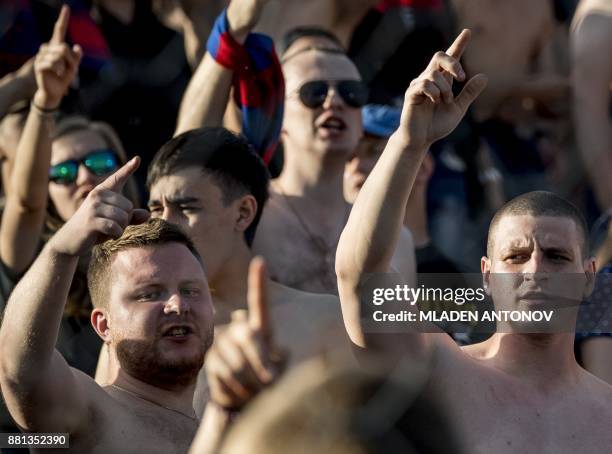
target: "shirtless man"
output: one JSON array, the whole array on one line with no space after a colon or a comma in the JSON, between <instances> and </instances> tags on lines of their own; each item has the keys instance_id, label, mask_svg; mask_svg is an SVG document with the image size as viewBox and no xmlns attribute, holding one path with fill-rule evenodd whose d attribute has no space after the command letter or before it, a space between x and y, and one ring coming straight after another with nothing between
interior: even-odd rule
<instances>
[{"instance_id":1,"label":"shirtless man","mask_svg":"<svg viewBox=\"0 0 612 454\"><path fill-rule=\"evenodd\" d=\"M357 70L343 52L339 43L326 36L298 36L285 52L283 69L286 82L286 98L281 136L284 144L284 166L282 174L272 183L270 200L265 210L253 246L255 252L264 256L272 279L290 287L318 293L336 293L337 289L333 266L338 237L347 218L350 207L344 200L342 192L344 163L356 146L362 133L360 108L365 102L366 93ZM176 135L201 126L221 126L227 103L233 72L220 65L207 52L185 93L177 126ZM243 43L257 23L267 0L233 0L227 10L228 31L237 42ZM394 263L395 268L409 279L414 273L412 242L408 232L404 231ZM304 96L300 97L300 89L307 83L317 81L323 84L306 86ZM329 86L330 81L343 81L341 96L334 82ZM312 108L304 105L303 98L311 103Z\"/></svg>"},{"instance_id":2,"label":"shirtless man","mask_svg":"<svg viewBox=\"0 0 612 454\"><path fill-rule=\"evenodd\" d=\"M453 0L459 28L468 28L472 30L472 43L463 57L464 64L468 74L485 73L490 77L490 82L484 92L474 104L473 111L475 117L479 122L502 114L508 122L514 124L528 113L523 107L533 107L533 101L548 101L567 96L569 85L565 78L554 74L551 67L550 43L554 28L554 20L552 2L548 0L519 0L511 2L500 2L493 0ZM539 69L534 74L534 67Z\"/></svg>"},{"instance_id":3,"label":"shirtless man","mask_svg":"<svg viewBox=\"0 0 612 454\"><path fill-rule=\"evenodd\" d=\"M362 133L360 108L365 101L365 93L356 68L336 44L327 38L318 36L303 36L295 40L286 50L283 57L283 69L286 82L286 97L282 134L285 161L282 173L272 182L270 201L263 214L259 231L254 243L254 250L266 258L272 278L292 287L315 292L335 292L336 281L333 266L338 238L347 218L350 206L343 197L343 176L345 163L357 145ZM409 232L403 230L393 267L408 279L414 274L412 242ZM340 89L334 81L343 81ZM297 252L301 260L294 260Z\"/></svg>"},{"instance_id":4,"label":"shirtless man","mask_svg":"<svg viewBox=\"0 0 612 454\"><path fill-rule=\"evenodd\" d=\"M516 332L520 327L510 324L486 342L485 355L480 347L468 347L463 351L446 335L413 331L393 336L367 333L361 320L359 288L370 273L386 273L403 218L403 211L419 167L429 145L451 132L486 84L486 78L480 74L470 79L459 96L453 98L451 89L452 79L464 80L464 74L459 61L469 39L469 30L464 30L446 52L437 53L426 70L412 83L406 94L401 123L359 194L339 244L337 267L340 294L346 329L355 345L373 353L401 356L408 360L430 355L432 369L427 391L445 399L450 420L455 422L463 435L466 452L600 452L612 445L609 423L612 418L612 388L579 367L573 355L573 332L529 334ZM542 273L569 273L580 278L582 284L574 297L579 298L588 292L593 280L594 264L587 256L585 232L577 210L563 199L549 193L532 193L511 202L497 215L489 233L488 257L483 257L481 265L484 280L496 304L503 304L500 295L514 309L526 309L542 303L544 283L538 280ZM503 295L495 273L507 273L514 285Z\"/></svg>"},{"instance_id":5,"label":"shirtless man","mask_svg":"<svg viewBox=\"0 0 612 454\"><path fill-rule=\"evenodd\" d=\"M60 432L70 434L70 452L123 453L137 452L156 453L186 452L198 426L192 403L197 374L203 364L204 356L213 339L212 303L201 261L191 241L175 227L161 221L127 227L145 221L148 217L146 210L135 210L127 199L121 195L121 189L140 161L135 157L92 191L75 214L47 244L13 293L8 303L0 332L0 385L12 416L25 432ZM91 318L95 330L110 348L112 361L118 372L113 382L102 388L88 376L70 367L54 348L63 307L79 257L89 253L94 245L110 237L114 238L93 249L88 280L94 308Z\"/></svg>"},{"instance_id":6,"label":"shirtless man","mask_svg":"<svg viewBox=\"0 0 612 454\"><path fill-rule=\"evenodd\" d=\"M268 193L268 174L261 160L252 150L244 138L221 128L204 128L179 135L166 144L156 155L149 168L148 185L150 192L149 208L153 218L160 218L181 226L191 237L204 260L208 279L215 305L215 325L224 325L230 322L232 313L247 307L247 272L253 255L250 248ZM310 294L267 280L266 286L277 336L281 343L291 351L291 361L299 361L319 350L320 344L316 339L323 339L325 344L330 346L337 341L327 329L341 329L341 317L337 297L330 295Z\"/></svg>"}]
</instances>

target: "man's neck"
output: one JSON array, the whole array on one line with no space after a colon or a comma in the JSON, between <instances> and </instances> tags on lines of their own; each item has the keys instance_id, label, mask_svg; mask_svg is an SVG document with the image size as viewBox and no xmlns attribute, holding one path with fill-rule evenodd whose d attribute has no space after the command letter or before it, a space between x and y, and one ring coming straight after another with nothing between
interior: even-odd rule
<instances>
[{"instance_id":1,"label":"man's neck","mask_svg":"<svg viewBox=\"0 0 612 454\"><path fill-rule=\"evenodd\" d=\"M343 185L343 176L346 159L344 152L324 157L316 156L307 151L286 150L285 159L283 170L277 181L285 195L307 198L319 202L325 206L331 205L335 207L344 206Z\"/></svg>"},{"instance_id":2,"label":"man's neck","mask_svg":"<svg viewBox=\"0 0 612 454\"><path fill-rule=\"evenodd\" d=\"M224 263L211 279L209 283L211 289L216 311L215 316L215 324L229 322L231 313L235 310L246 308L247 279L249 264L252 257L251 249L241 240L241 244L237 245L236 250L231 255L231 259Z\"/></svg>"},{"instance_id":3,"label":"man's neck","mask_svg":"<svg viewBox=\"0 0 612 454\"><path fill-rule=\"evenodd\" d=\"M487 352L485 356L492 361L495 367L511 375L532 381L536 384L541 384L548 388L561 383L575 382L578 378L580 370L575 358L573 349L574 339L574 333L537 334L495 333L487 342Z\"/></svg>"},{"instance_id":4,"label":"man's neck","mask_svg":"<svg viewBox=\"0 0 612 454\"><path fill-rule=\"evenodd\" d=\"M119 367L116 379L111 384L112 387L133 397L172 411L180 413L189 418L195 418L195 413L193 407L193 398L195 390L196 381L194 376L194 381L189 385L171 390L160 388L147 383L131 376Z\"/></svg>"}]
</instances>

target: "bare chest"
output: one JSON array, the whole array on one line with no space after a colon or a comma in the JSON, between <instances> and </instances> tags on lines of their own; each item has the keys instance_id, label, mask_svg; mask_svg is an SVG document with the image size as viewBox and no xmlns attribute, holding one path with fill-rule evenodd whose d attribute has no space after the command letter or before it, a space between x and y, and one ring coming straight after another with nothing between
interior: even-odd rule
<instances>
[{"instance_id":1,"label":"bare chest","mask_svg":"<svg viewBox=\"0 0 612 454\"><path fill-rule=\"evenodd\" d=\"M196 433L198 423L180 415L165 414L166 410L158 411L141 409L131 409L129 413L118 410L115 414L100 418L100 424L93 425L90 432L71 441L71 448L74 452L107 453L112 452L129 454L146 453L158 454L167 453L186 453Z\"/></svg>"},{"instance_id":2,"label":"bare chest","mask_svg":"<svg viewBox=\"0 0 612 454\"><path fill-rule=\"evenodd\" d=\"M296 289L318 293L337 293L337 288L335 270L335 255L338 241L342 226L342 219L337 220L335 228L330 228L322 224L318 225L312 222L308 223L303 219L299 219L288 210L281 207L271 212L265 213L258 231L253 249L256 253L261 254L266 258L269 274L272 279L282 284Z\"/></svg>"},{"instance_id":3,"label":"bare chest","mask_svg":"<svg viewBox=\"0 0 612 454\"><path fill-rule=\"evenodd\" d=\"M481 384L478 390L456 397L452 412L456 416L452 419L458 422L458 429L469 452L478 453L538 453L608 452L612 446L612 408L606 408L592 402L590 398L581 398L568 392L569 396L562 399L543 399L524 394L518 389L509 389L489 384L485 385Z\"/></svg>"},{"instance_id":4,"label":"bare chest","mask_svg":"<svg viewBox=\"0 0 612 454\"><path fill-rule=\"evenodd\" d=\"M508 70L512 74L525 74L528 70L531 59L537 51L544 21L541 6L542 0L528 1L523 0L509 1L485 0L453 0L457 7L457 14L460 28L469 28L472 32L472 38L464 59L471 73L486 72L491 78L496 74L508 76ZM498 57L504 55L503 60Z\"/></svg>"}]
</instances>

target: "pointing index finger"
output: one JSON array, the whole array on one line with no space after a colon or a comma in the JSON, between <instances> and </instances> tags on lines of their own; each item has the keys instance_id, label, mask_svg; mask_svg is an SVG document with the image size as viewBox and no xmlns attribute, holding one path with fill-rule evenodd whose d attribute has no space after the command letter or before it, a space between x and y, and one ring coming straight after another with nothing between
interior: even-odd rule
<instances>
[{"instance_id":1,"label":"pointing index finger","mask_svg":"<svg viewBox=\"0 0 612 454\"><path fill-rule=\"evenodd\" d=\"M260 257L255 257L250 263L248 275L248 288L247 297L249 324L250 328L259 332L270 342L272 338L272 332L269 314L267 296L267 274L264 260Z\"/></svg>"},{"instance_id":2,"label":"pointing index finger","mask_svg":"<svg viewBox=\"0 0 612 454\"><path fill-rule=\"evenodd\" d=\"M53 33L50 42L57 44L65 42L66 31L67 31L70 14L70 10L68 6L64 4L61 9L58 18L55 23Z\"/></svg>"},{"instance_id":3,"label":"pointing index finger","mask_svg":"<svg viewBox=\"0 0 612 454\"><path fill-rule=\"evenodd\" d=\"M464 52L470 39L471 35L471 31L468 29L463 29L461 33L460 33L455 40L447 50L445 53L459 60Z\"/></svg>"},{"instance_id":4,"label":"pointing index finger","mask_svg":"<svg viewBox=\"0 0 612 454\"><path fill-rule=\"evenodd\" d=\"M100 184L100 186L104 188L118 193L121 192L126 183L129 178L135 171L139 167L140 163L140 158L137 156L130 160Z\"/></svg>"}]
</instances>

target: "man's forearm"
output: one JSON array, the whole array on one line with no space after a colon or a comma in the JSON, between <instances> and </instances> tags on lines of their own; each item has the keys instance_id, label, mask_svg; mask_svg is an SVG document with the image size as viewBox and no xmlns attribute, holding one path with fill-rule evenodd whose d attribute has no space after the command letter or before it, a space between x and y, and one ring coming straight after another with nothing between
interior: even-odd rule
<instances>
[{"instance_id":1,"label":"man's forearm","mask_svg":"<svg viewBox=\"0 0 612 454\"><path fill-rule=\"evenodd\" d=\"M50 241L14 290L8 302L0 330L0 362L3 375L10 377L12 381L21 380L24 384L32 380L39 380L46 368L50 365L58 335L59 328L70 286L79 258L55 252Z\"/></svg>"},{"instance_id":2,"label":"man's forearm","mask_svg":"<svg viewBox=\"0 0 612 454\"><path fill-rule=\"evenodd\" d=\"M16 73L11 73L0 79L0 119L4 117L15 103L23 99L27 99L32 96L35 85L29 82L32 82Z\"/></svg>"},{"instance_id":3,"label":"man's forearm","mask_svg":"<svg viewBox=\"0 0 612 454\"><path fill-rule=\"evenodd\" d=\"M216 62L209 53L206 53L202 61L193 76L182 99L176 128L175 136L192 129L200 128L206 126L221 126L228 101L232 81L233 71L225 68Z\"/></svg>"},{"instance_id":4,"label":"man's forearm","mask_svg":"<svg viewBox=\"0 0 612 454\"><path fill-rule=\"evenodd\" d=\"M337 260L337 271L340 279L345 274L387 272L396 247L403 223L406 205L413 183L427 149L410 149L408 140L396 132L390 139L381 157L362 188L352 209L349 220L342 234L338 248Z\"/></svg>"},{"instance_id":5,"label":"man's forearm","mask_svg":"<svg viewBox=\"0 0 612 454\"><path fill-rule=\"evenodd\" d=\"M175 136L192 129L208 126L221 126L228 102L234 71L217 62L213 56L207 51L197 68L186 90L182 100L175 132ZM227 31L233 40L242 46L250 32L252 25L236 18L241 16L241 4L233 1L228 8L226 14L222 17L226 18ZM218 36L219 30L213 26L211 33L212 37Z\"/></svg>"}]
</instances>

